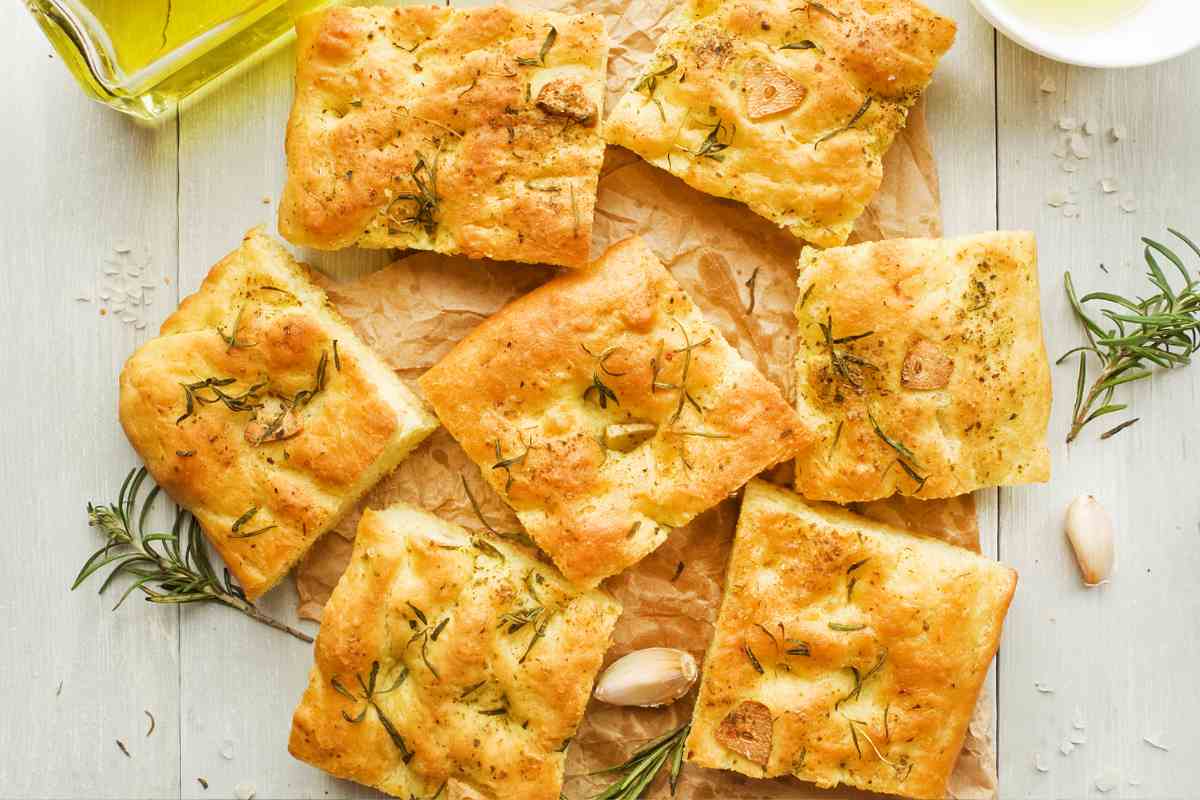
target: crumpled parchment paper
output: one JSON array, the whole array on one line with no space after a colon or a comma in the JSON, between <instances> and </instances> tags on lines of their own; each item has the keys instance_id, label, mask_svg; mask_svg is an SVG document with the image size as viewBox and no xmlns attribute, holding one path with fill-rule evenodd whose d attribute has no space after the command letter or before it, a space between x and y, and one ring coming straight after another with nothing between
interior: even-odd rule
<instances>
[{"instance_id":1,"label":"crumpled parchment paper","mask_svg":"<svg viewBox=\"0 0 1200 800\"><path fill-rule=\"evenodd\" d=\"M803 244L735 202L701 194L621 148L608 148L600 182L592 246L593 258L614 242L635 234L644 238L729 342L792 397L796 263ZM380 353L415 391L417 378L487 316L556 274L551 268L414 253L381 270L348 282L325 284L331 299L359 334ZM690 651L701 661L717 615L738 506L733 497L674 532L662 547L632 568L603 584L624 606L607 662L646 646L673 646ZM502 531L519 529L516 519L445 430L440 428L309 552L295 572L301 615L316 620L348 561L361 509L404 500L470 529L481 529L460 484L465 477L490 523ZM886 156L882 190L856 226L854 241L941 234L937 176L921 104ZM694 692L665 710L616 708L593 701L568 754L566 797L588 798L613 778L587 773L619 763L648 740L687 722ZM586 9L606 15L611 41L608 82L610 108L649 57L674 8L668 0L534 0L535 6L571 12ZM898 498L857 505L857 512L978 550L979 535L972 496L939 501ZM687 800L795 800L813 797L864 797L868 794L851 790L824 791L790 778L768 781L686 765L676 795ZM995 759L989 736L989 700L980 701L949 788L955 798L994 798L996 788ZM669 794L660 777L646 797L665 798ZM787 484L789 467L774 469L769 478Z\"/></svg>"}]
</instances>

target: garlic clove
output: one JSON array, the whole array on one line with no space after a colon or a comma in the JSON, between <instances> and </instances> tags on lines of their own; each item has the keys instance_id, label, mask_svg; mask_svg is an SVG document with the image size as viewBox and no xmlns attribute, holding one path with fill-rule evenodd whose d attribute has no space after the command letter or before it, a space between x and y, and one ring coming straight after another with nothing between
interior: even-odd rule
<instances>
[{"instance_id":1,"label":"garlic clove","mask_svg":"<svg viewBox=\"0 0 1200 800\"><path fill-rule=\"evenodd\" d=\"M1066 518L1066 534L1072 546L1086 586L1096 586L1108 581L1113 571L1115 563L1115 537L1111 518L1093 495L1087 494L1078 497L1068 506Z\"/></svg>"},{"instance_id":2,"label":"garlic clove","mask_svg":"<svg viewBox=\"0 0 1200 800\"><path fill-rule=\"evenodd\" d=\"M622 706L656 707L670 704L687 694L697 679L699 670L695 658L688 652L672 648L652 647L631 652L611 664L598 679L594 695L601 702Z\"/></svg>"},{"instance_id":3,"label":"garlic clove","mask_svg":"<svg viewBox=\"0 0 1200 800\"><path fill-rule=\"evenodd\" d=\"M605 445L608 449L620 452L629 452L655 435L658 426L650 423L626 423L608 425L605 430L604 437Z\"/></svg>"}]
</instances>

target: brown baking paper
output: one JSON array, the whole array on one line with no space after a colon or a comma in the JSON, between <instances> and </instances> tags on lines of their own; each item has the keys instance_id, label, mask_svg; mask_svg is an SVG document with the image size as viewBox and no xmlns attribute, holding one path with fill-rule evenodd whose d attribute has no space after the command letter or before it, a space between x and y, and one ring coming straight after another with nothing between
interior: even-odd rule
<instances>
[{"instance_id":1,"label":"brown baking paper","mask_svg":"<svg viewBox=\"0 0 1200 800\"><path fill-rule=\"evenodd\" d=\"M620 148L608 148L600 182L592 245L593 257L626 236L641 235L726 339L792 397L796 263L803 244L735 202L705 195ZM549 268L416 253L356 280L326 285L333 301L356 330L417 391L416 379L486 317L556 274ZM606 663L634 649L650 646L678 646L702 660L716 620L739 501L733 497L674 532L665 544L639 564L603 584L624 606ZM460 482L466 479L490 523L499 530L518 530L517 520L446 431L440 428L311 550L295 572L301 615L316 620L348 561L361 509L404 500L473 530L481 529ZM885 158L883 187L856 227L855 240L940 235L939 187L921 104ZM695 692L665 710L623 709L593 702L568 752L566 796L574 800L595 795L613 776L588 776L590 772L619 763L646 742L687 722ZM611 106L650 55L673 6L664 0L619 1L538 0L539 7L573 12L583 7L606 15L611 39L607 102ZM941 502L899 498L858 505L859 513L978 550L979 537L973 500L970 495ZM814 797L868 797L853 790L824 791L791 778L766 781L685 765L676 796L683 799L792 800ZM996 785L987 700L982 697L950 785L955 798L993 798ZM646 796L663 799L669 795L661 776ZM772 478L786 484L789 469L774 470Z\"/></svg>"}]
</instances>

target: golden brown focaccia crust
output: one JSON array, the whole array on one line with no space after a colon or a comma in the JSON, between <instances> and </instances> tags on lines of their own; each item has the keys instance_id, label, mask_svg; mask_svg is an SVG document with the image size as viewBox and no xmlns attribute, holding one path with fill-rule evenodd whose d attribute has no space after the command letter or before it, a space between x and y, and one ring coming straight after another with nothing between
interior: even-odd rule
<instances>
[{"instance_id":1,"label":"golden brown focaccia crust","mask_svg":"<svg viewBox=\"0 0 1200 800\"><path fill-rule=\"evenodd\" d=\"M957 547L862 518L830 504L811 504L787 491L756 479L746 486L715 635L707 656L687 750L687 760L705 767L730 769L755 777L793 775L827 788L840 784L916 798L942 798L1000 636L1017 577L1011 569Z\"/></svg>"},{"instance_id":2,"label":"golden brown focaccia crust","mask_svg":"<svg viewBox=\"0 0 1200 800\"><path fill-rule=\"evenodd\" d=\"M438 426L434 418L376 354L359 340L312 281L307 267L294 261L282 246L256 228L247 234L241 247L214 266L200 287L162 326L160 336L147 342L128 359L120 376L120 420L129 439L155 480L179 504L190 509L251 600L274 586L317 538L333 525L352 504Z\"/></svg>"},{"instance_id":3,"label":"golden brown focaccia crust","mask_svg":"<svg viewBox=\"0 0 1200 800\"><path fill-rule=\"evenodd\" d=\"M806 249L800 260L797 365L797 406L801 416L820 437L797 461L796 490L808 498L840 502L867 501L900 493L926 499L964 494L980 488L1049 480L1050 460L1045 441L1051 403L1051 381L1041 328L1035 240L1031 233L1001 232L944 240L893 240L827 250Z\"/></svg>"},{"instance_id":4,"label":"golden brown focaccia crust","mask_svg":"<svg viewBox=\"0 0 1200 800\"><path fill-rule=\"evenodd\" d=\"M298 23L296 94L287 132L288 177L279 210L280 233L296 244L326 249L347 247L410 248L488 258L579 267L587 262L596 192L604 145L599 133L607 55L607 36L601 16L515 11L501 6L463 10L423 6L400 8L336 7L302 17Z\"/></svg>"},{"instance_id":5,"label":"golden brown focaccia crust","mask_svg":"<svg viewBox=\"0 0 1200 800\"><path fill-rule=\"evenodd\" d=\"M822 3L799 0L688 0L679 10L676 25L662 40L642 77L614 108L603 130L608 142L629 148L703 192L737 200L803 239L821 247L843 244L882 180L882 157L955 36L955 23L910 0L826 0Z\"/></svg>"},{"instance_id":6,"label":"golden brown focaccia crust","mask_svg":"<svg viewBox=\"0 0 1200 800\"><path fill-rule=\"evenodd\" d=\"M294 715L289 747L291 755L340 777L348 778L406 799L438 796L491 799L558 800L563 778L566 744L580 722L620 610L619 604L601 591L579 592L551 568L498 539L478 536L401 502L383 511L367 510L360 521L352 559L325 609L308 687Z\"/></svg>"},{"instance_id":7,"label":"golden brown focaccia crust","mask_svg":"<svg viewBox=\"0 0 1200 800\"><path fill-rule=\"evenodd\" d=\"M661 544L669 528L683 524L720 501L760 471L796 453L810 438L777 388L727 344L640 238L617 243L587 269L563 275L512 303L482 324L421 378L421 387L441 420L516 514L536 543L570 580L588 586L631 565Z\"/></svg>"}]
</instances>

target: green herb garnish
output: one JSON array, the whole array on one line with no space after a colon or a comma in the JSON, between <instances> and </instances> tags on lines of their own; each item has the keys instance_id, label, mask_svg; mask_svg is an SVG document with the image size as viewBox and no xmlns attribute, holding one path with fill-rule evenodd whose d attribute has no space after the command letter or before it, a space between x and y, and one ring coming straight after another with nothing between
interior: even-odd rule
<instances>
[{"instance_id":1,"label":"green herb garnish","mask_svg":"<svg viewBox=\"0 0 1200 800\"><path fill-rule=\"evenodd\" d=\"M234 395L225 392L223 388L236 382L235 378L210 378L191 383L181 383L185 393L185 411L176 421L177 425L195 413L196 404L205 405L221 402L230 410L236 413L255 410L261 407L261 399L258 393L267 386L266 381L254 384L240 394ZM205 392L212 392L207 396Z\"/></svg>"},{"instance_id":2,"label":"green herb garnish","mask_svg":"<svg viewBox=\"0 0 1200 800\"><path fill-rule=\"evenodd\" d=\"M918 473L922 469L917 461L914 453L905 445L889 436L879 425L868 407L867 411L869 420L875 433L882 441L899 454L897 462L910 478L919 483L916 492L921 490L928 479L927 475L923 476Z\"/></svg>"},{"instance_id":3,"label":"green herb garnish","mask_svg":"<svg viewBox=\"0 0 1200 800\"><path fill-rule=\"evenodd\" d=\"M198 602L216 602L236 610L260 622L311 644L312 637L268 616L247 600L241 587L233 582L226 568L223 582L218 578L206 551L199 524L190 513L176 506L174 524L169 532L146 532L145 527L152 505L160 490L156 485L140 504L138 496L148 474L144 467L130 472L124 480L116 503L108 506L87 505L89 526L99 529L106 537L105 545L87 560L71 586L73 591L98 570L111 565L112 569L100 586L101 593L122 573L137 579L123 593L113 609L119 607L134 590L142 591L149 602L164 604L182 604Z\"/></svg>"},{"instance_id":4,"label":"green herb garnish","mask_svg":"<svg viewBox=\"0 0 1200 800\"><path fill-rule=\"evenodd\" d=\"M1200 349L1200 282L1193 278L1180 258L1170 249L1151 239L1143 238L1145 260L1149 268L1147 275L1155 291L1149 298L1131 299L1111 292L1093 292L1077 298L1070 272L1065 275L1066 291L1074 312L1084 327L1089 344L1071 349L1059 359L1058 364L1074 353L1080 353L1072 422L1066 441L1071 443L1086 425L1100 417L1126 410L1129 404L1112 402L1118 386L1147 378L1153 374L1152 366L1171 369L1189 364L1191 355ZM1159 263L1156 254L1169 260L1183 278L1183 286L1178 290L1171 285ZM1093 302L1109 303L1099 312L1112 324L1107 329L1085 311L1084 305ZM1100 361L1101 371L1088 388L1087 359L1089 352ZM1200 251L1192 240L1174 229L1167 229L1199 257ZM1133 418L1107 431L1100 438L1109 438L1138 421Z\"/></svg>"},{"instance_id":5,"label":"green herb garnish","mask_svg":"<svg viewBox=\"0 0 1200 800\"><path fill-rule=\"evenodd\" d=\"M244 513L233 523L230 535L230 538L238 539L251 538L276 528L277 526L273 524L254 530L247 531L242 529L257 513L260 508L256 506L251 508Z\"/></svg>"},{"instance_id":6,"label":"green herb garnish","mask_svg":"<svg viewBox=\"0 0 1200 800\"><path fill-rule=\"evenodd\" d=\"M407 764L414 755L392 723L380 708L376 699L379 696L393 691L403 684L408 676L407 667L402 667L394 683L387 689L376 689L380 665L380 661L373 661L367 682L363 680L361 674L356 673L355 677L362 692L361 696L357 696L341 683L336 674L330 678L331 686L340 694L355 703L363 701L363 707L357 715L352 716L341 710L342 717L351 724L361 723L369 709L374 709L377 717L394 744L400 752L402 761Z\"/></svg>"},{"instance_id":7,"label":"green herb garnish","mask_svg":"<svg viewBox=\"0 0 1200 800\"><path fill-rule=\"evenodd\" d=\"M431 663L428 657L429 642L436 642L438 637L449 622L449 617L445 617L435 625L431 625L423 611L412 603L407 601L408 608L413 612L414 616L407 619L408 625L413 632L405 646L406 650L414 644L419 642L420 655L423 662L436 679L440 680L440 675Z\"/></svg>"},{"instance_id":8,"label":"green herb garnish","mask_svg":"<svg viewBox=\"0 0 1200 800\"><path fill-rule=\"evenodd\" d=\"M817 45L811 40L806 39L795 42L785 43L778 48L781 50L798 50L819 49Z\"/></svg>"},{"instance_id":9,"label":"green herb garnish","mask_svg":"<svg viewBox=\"0 0 1200 800\"><path fill-rule=\"evenodd\" d=\"M551 26L544 40L539 52L539 56L535 59L526 57L520 57L516 59L518 64L525 66L544 66L546 57L549 51L554 44L557 38L557 31L555 27Z\"/></svg>"},{"instance_id":10,"label":"green herb garnish","mask_svg":"<svg viewBox=\"0 0 1200 800\"><path fill-rule=\"evenodd\" d=\"M589 774L594 775L617 773L621 776L599 794L595 795L591 800L638 800L665 764L669 764L668 780L671 796L675 794L682 766L686 743L691 726L690 722L671 732L653 740L628 758L625 763Z\"/></svg>"},{"instance_id":11,"label":"green herb garnish","mask_svg":"<svg viewBox=\"0 0 1200 800\"><path fill-rule=\"evenodd\" d=\"M841 632L851 632L863 630L867 626L864 624L848 624L832 622L827 624L831 630Z\"/></svg>"},{"instance_id":12,"label":"green herb garnish","mask_svg":"<svg viewBox=\"0 0 1200 800\"><path fill-rule=\"evenodd\" d=\"M385 215L391 220L391 207L398 202L412 202L416 204L415 212L408 217L399 220L399 224L414 224L420 226L428 236L432 237L436 234L438 223L436 218L439 200L437 193L437 153L432 162L427 161L422 153L418 152L416 161L410 173L415 188L414 192L396 194L389 205Z\"/></svg>"},{"instance_id":13,"label":"green herb garnish","mask_svg":"<svg viewBox=\"0 0 1200 800\"><path fill-rule=\"evenodd\" d=\"M874 99L872 96L868 96L846 125L827 133L815 141L814 148L819 147L820 144L840 134L851 130L854 126L865 114L873 103Z\"/></svg>"},{"instance_id":14,"label":"green herb garnish","mask_svg":"<svg viewBox=\"0 0 1200 800\"><path fill-rule=\"evenodd\" d=\"M536 545L530 537L524 532L501 532L494 528L486 519L464 476L460 475L462 484L472 509L478 519L488 532L499 538L512 540L528 547L536 549Z\"/></svg>"},{"instance_id":15,"label":"green herb garnish","mask_svg":"<svg viewBox=\"0 0 1200 800\"><path fill-rule=\"evenodd\" d=\"M867 369L879 372L878 368L874 364L848 351L838 349L835 345L851 343L872 336L875 332L869 331L842 337L834 337L832 317L828 315L825 323L817 323L822 333L825 345L829 354L831 368L841 381L856 389L862 389L862 370Z\"/></svg>"},{"instance_id":16,"label":"green herb garnish","mask_svg":"<svg viewBox=\"0 0 1200 800\"><path fill-rule=\"evenodd\" d=\"M242 341L237 338L237 335L244 307L242 305L237 312L230 333L226 334L222 328L218 326L216 329L221 339L227 343L227 352L235 349L242 349L254 347L256 343Z\"/></svg>"}]
</instances>

